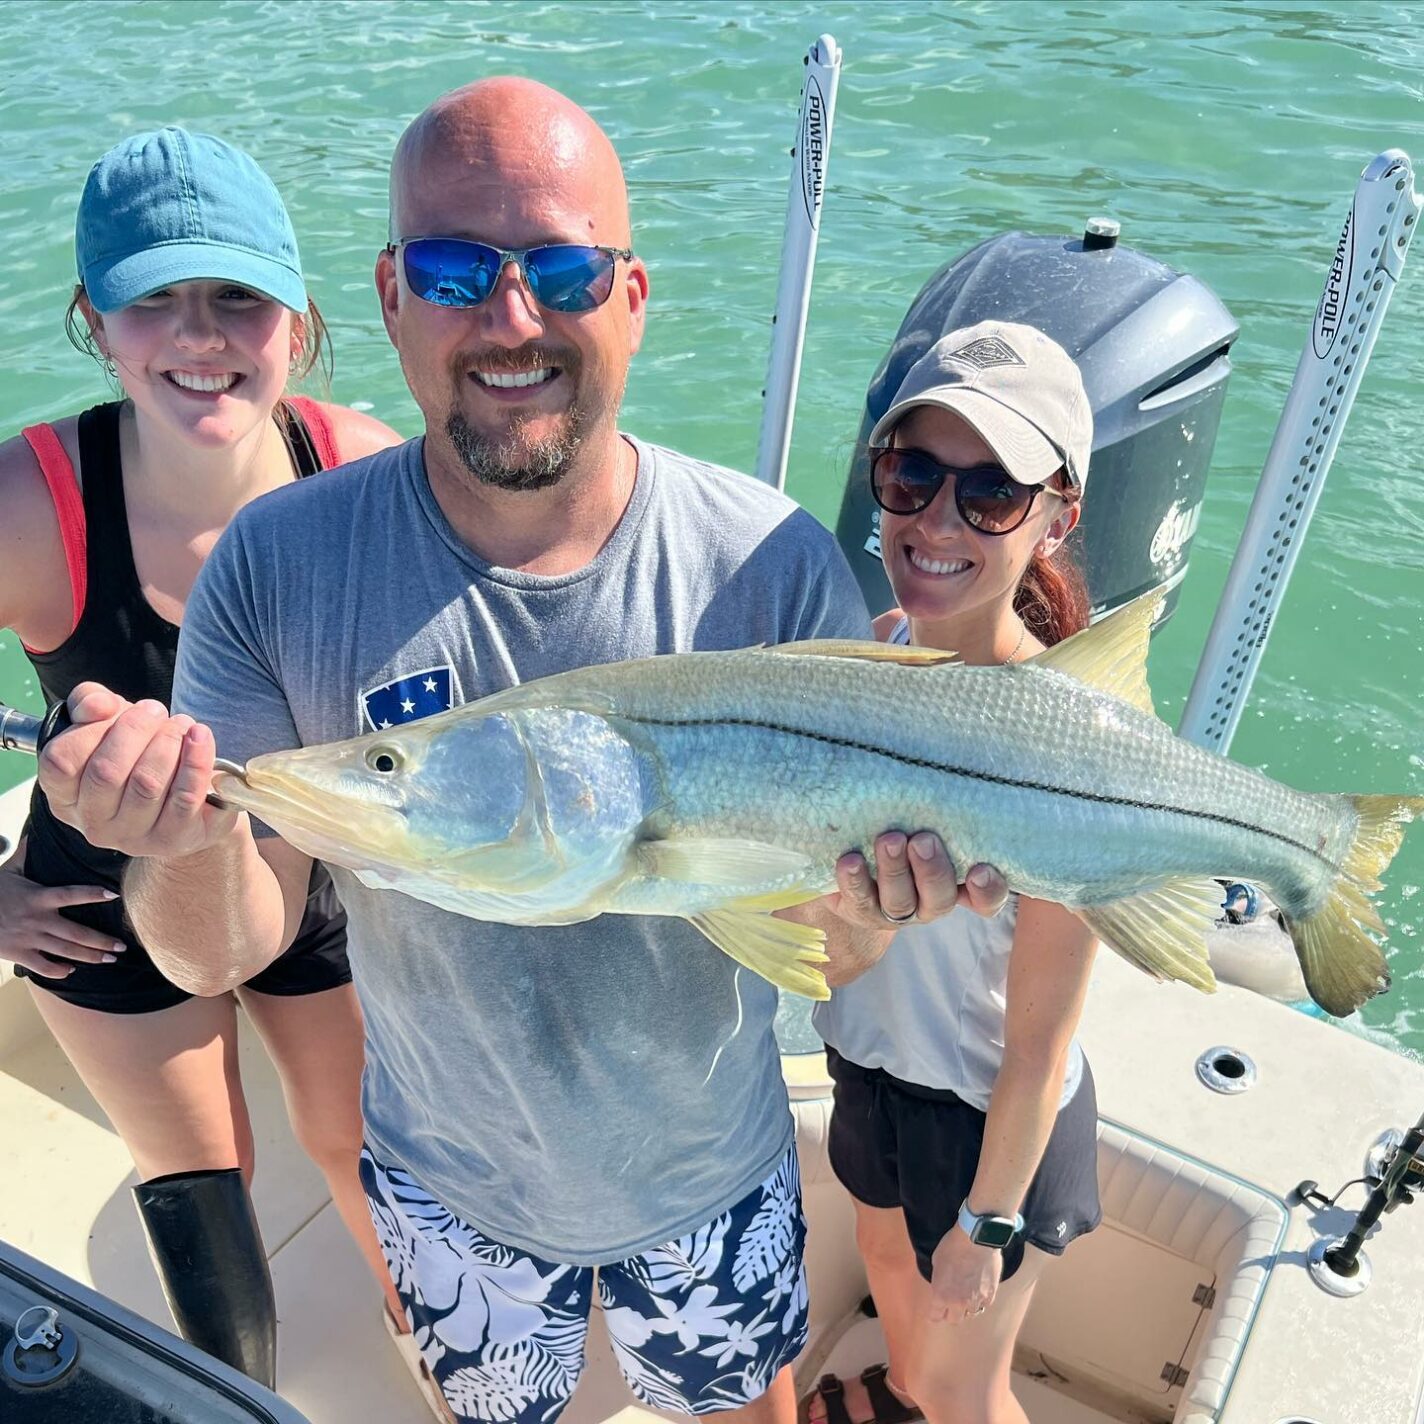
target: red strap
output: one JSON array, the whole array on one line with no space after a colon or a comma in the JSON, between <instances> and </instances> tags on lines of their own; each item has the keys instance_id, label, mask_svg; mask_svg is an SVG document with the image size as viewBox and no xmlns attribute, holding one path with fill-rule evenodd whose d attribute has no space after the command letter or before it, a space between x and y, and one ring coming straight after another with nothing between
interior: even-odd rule
<instances>
[{"instance_id":1,"label":"red strap","mask_svg":"<svg viewBox=\"0 0 1424 1424\"><path fill-rule=\"evenodd\" d=\"M331 469L343 463L336 441L334 425L320 404L308 397L293 396L287 398L287 402L300 415L310 434L322 469Z\"/></svg>"},{"instance_id":2,"label":"red strap","mask_svg":"<svg viewBox=\"0 0 1424 1424\"><path fill-rule=\"evenodd\" d=\"M84 506L74 469L61 441L51 424L40 424L22 429L22 435L31 447L41 467L57 514L69 577L72 603L71 635L77 626L85 606L87 591L87 548Z\"/></svg>"}]
</instances>

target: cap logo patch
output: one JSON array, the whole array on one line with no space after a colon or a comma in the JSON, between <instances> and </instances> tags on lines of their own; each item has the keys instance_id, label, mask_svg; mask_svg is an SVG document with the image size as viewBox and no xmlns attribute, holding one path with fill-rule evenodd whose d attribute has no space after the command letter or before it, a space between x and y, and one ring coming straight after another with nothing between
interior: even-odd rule
<instances>
[{"instance_id":1,"label":"cap logo patch","mask_svg":"<svg viewBox=\"0 0 1424 1424\"><path fill-rule=\"evenodd\" d=\"M958 361L981 370L997 366L1024 365L1024 360L1000 337L981 337L945 355L944 359Z\"/></svg>"}]
</instances>

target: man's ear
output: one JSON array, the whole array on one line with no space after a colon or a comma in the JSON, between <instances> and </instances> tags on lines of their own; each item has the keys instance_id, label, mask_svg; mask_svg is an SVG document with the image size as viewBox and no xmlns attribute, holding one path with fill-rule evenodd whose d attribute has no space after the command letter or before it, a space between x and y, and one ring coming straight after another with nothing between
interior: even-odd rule
<instances>
[{"instance_id":1,"label":"man's ear","mask_svg":"<svg viewBox=\"0 0 1424 1424\"><path fill-rule=\"evenodd\" d=\"M383 248L377 258L373 275L385 327L389 340L396 346L396 325L400 303L400 285L398 269L394 256L388 248Z\"/></svg>"},{"instance_id":2,"label":"man's ear","mask_svg":"<svg viewBox=\"0 0 1424 1424\"><path fill-rule=\"evenodd\" d=\"M650 291L650 279L646 268L641 259L634 258L629 261L625 279L629 316L629 355L633 355L639 350L643 336L647 303Z\"/></svg>"}]
</instances>

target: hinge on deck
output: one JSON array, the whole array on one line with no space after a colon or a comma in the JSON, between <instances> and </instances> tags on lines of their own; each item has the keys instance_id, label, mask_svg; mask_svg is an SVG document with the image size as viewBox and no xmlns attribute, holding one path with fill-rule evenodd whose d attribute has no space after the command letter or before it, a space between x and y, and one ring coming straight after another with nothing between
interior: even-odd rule
<instances>
[{"instance_id":1,"label":"hinge on deck","mask_svg":"<svg viewBox=\"0 0 1424 1424\"><path fill-rule=\"evenodd\" d=\"M1192 1297L1193 1303L1205 1309L1211 1309L1214 1305L1216 1298L1215 1286L1205 1283L1197 1285Z\"/></svg>"},{"instance_id":2,"label":"hinge on deck","mask_svg":"<svg viewBox=\"0 0 1424 1424\"><path fill-rule=\"evenodd\" d=\"M1178 1387L1184 1385L1188 1378L1190 1372L1175 1362L1168 1361L1164 1364L1160 1373L1160 1378L1167 1384L1168 1388Z\"/></svg>"}]
</instances>

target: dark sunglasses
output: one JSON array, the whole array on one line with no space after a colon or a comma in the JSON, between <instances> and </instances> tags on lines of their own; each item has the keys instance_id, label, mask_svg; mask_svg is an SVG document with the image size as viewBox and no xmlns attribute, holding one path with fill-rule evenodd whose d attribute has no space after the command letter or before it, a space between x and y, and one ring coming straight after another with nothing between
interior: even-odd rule
<instances>
[{"instance_id":1,"label":"dark sunglasses","mask_svg":"<svg viewBox=\"0 0 1424 1424\"><path fill-rule=\"evenodd\" d=\"M929 507L949 478L953 478L955 506L962 521L981 534L998 537L1010 533L1025 523L1035 499L1046 486L1017 483L1000 465L989 464L963 469L942 465L920 450L886 447L871 452L871 489L877 505L895 515L913 515ZM1057 490L1049 489L1048 493L1070 498Z\"/></svg>"},{"instance_id":2,"label":"dark sunglasses","mask_svg":"<svg viewBox=\"0 0 1424 1424\"><path fill-rule=\"evenodd\" d=\"M616 260L634 257L630 249L576 244L548 244L529 249L504 251L484 243L458 238L424 237L401 239L388 245L386 251L394 256L398 248L403 251L403 267L410 290L422 300L441 307L476 308L490 297L506 264L515 262L539 305L558 313L579 313L595 309L606 303L613 289Z\"/></svg>"}]
</instances>

